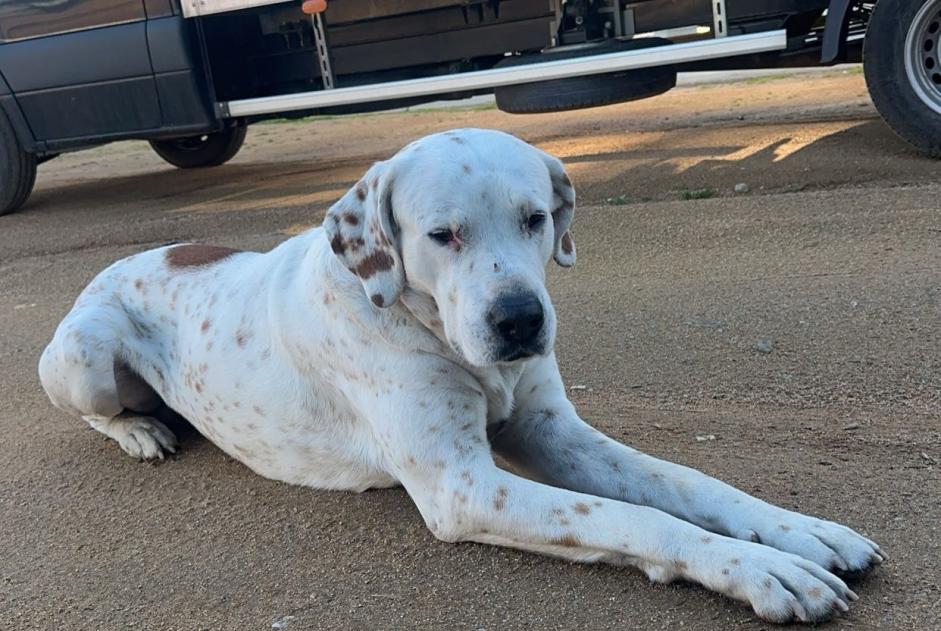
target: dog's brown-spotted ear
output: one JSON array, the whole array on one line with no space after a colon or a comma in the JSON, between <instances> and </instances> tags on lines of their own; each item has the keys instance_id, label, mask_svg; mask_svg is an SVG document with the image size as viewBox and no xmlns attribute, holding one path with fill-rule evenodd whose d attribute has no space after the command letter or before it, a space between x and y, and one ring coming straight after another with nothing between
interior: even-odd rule
<instances>
[{"instance_id":1,"label":"dog's brown-spotted ear","mask_svg":"<svg viewBox=\"0 0 941 631\"><path fill-rule=\"evenodd\" d=\"M391 206L392 178L387 161L374 164L362 179L328 210L323 225L333 251L343 264L360 279L368 297L377 307L389 307L396 302L404 287L405 274L397 243Z\"/></svg>"},{"instance_id":2,"label":"dog's brown-spotted ear","mask_svg":"<svg viewBox=\"0 0 941 631\"><path fill-rule=\"evenodd\" d=\"M555 232L554 259L561 267L572 267L576 261L576 253L574 241L570 229L574 214L575 204L575 191L562 162L553 156L543 153L544 159L549 172L553 188L553 209L552 214Z\"/></svg>"}]
</instances>

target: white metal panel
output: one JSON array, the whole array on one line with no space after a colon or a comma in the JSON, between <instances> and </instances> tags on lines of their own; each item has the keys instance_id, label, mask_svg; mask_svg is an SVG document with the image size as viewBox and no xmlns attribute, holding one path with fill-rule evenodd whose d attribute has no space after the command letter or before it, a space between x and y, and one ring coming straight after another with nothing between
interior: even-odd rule
<instances>
[{"instance_id":1,"label":"white metal panel","mask_svg":"<svg viewBox=\"0 0 941 631\"><path fill-rule=\"evenodd\" d=\"M231 101L218 104L223 116L238 117L422 96L534 82L727 57L731 56L781 50L787 46L786 30L776 30L767 32L713 39L570 59L550 61L518 66L328 90Z\"/></svg>"}]
</instances>

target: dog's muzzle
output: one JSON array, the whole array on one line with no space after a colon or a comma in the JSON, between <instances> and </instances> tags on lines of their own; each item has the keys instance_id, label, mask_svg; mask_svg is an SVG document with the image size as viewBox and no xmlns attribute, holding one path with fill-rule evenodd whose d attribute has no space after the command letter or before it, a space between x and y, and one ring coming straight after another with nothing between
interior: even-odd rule
<instances>
[{"instance_id":1,"label":"dog's muzzle","mask_svg":"<svg viewBox=\"0 0 941 631\"><path fill-rule=\"evenodd\" d=\"M487 315L487 320L500 344L497 356L499 361L513 361L544 353L544 342L542 333L545 321L545 314L541 301L531 292L501 295L493 304Z\"/></svg>"}]
</instances>

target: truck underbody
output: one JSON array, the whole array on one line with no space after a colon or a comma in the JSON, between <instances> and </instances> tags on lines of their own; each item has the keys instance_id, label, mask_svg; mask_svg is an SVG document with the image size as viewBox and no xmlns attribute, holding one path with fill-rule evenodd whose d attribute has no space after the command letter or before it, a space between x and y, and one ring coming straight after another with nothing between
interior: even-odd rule
<instances>
[{"instance_id":1,"label":"truck underbody","mask_svg":"<svg viewBox=\"0 0 941 631\"><path fill-rule=\"evenodd\" d=\"M262 0L207 0L183 5L184 13L196 17L203 36L215 94L222 117L351 112L402 106L435 99L454 99L492 91L500 86L666 65L683 69L701 69L820 64L827 0L649 0L637 3L620 0L409 0L381 1L333 0L322 15L306 15L299 4L270 4ZM623 47L602 65L599 46L657 36L662 46L635 51ZM546 53L583 50L583 62L569 54L569 68ZM533 65L515 64L515 73L506 68L508 57L523 57ZM851 46L842 59L859 54Z\"/></svg>"}]
</instances>

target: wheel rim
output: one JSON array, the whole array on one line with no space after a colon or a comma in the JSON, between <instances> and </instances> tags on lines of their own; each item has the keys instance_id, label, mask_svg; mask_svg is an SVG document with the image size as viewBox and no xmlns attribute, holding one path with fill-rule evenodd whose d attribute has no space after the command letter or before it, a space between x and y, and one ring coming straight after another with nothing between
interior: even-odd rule
<instances>
[{"instance_id":1,"label":"wheel rim","mask_svg":"<svg viewBox=\"0 0 941 631\"><path fill-rule=\"evenodd\" d=\"M906 72L910 85L921 100L934 111L941 114L941 51L941 0L929 0L922 7L913 20L906 39L905 48L906 52L905 59Z\"/></svg>"}]
</instances>

